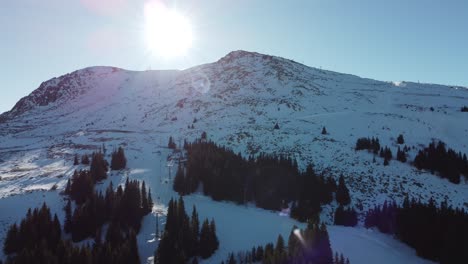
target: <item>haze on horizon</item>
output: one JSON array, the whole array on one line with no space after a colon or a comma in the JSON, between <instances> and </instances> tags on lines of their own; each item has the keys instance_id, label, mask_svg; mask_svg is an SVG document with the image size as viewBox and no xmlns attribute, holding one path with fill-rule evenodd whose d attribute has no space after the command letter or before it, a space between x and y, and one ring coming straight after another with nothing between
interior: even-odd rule
<instances>
[{"instance_id":1,"label":"haze on horizon","mask_svg":"<svg viewBox=\"0 0 468 264\"><path fill-rule=\"evenodd\" d=\"M145 5L151 0L67 0L22 0L3 3L0 13L0 25L2 36L0 44L0 55L3 61L0 65L2 94L0 98L0 112L9 111L18 100L38 87L41 82L81 68L97 65L114 66L132 70L161 69L183 69L204 63L215 61L233 50L248 50L292 59L307 65L384 81L411 81L468 86L468 37L467 18L468 2L454 0L448 1L362 0L357 4L350 1L324 0L285 2L261 0L255 1L242 0L238 1L191 1L187 0L169 1L157 1L185 15L193 31L189 46L182 56L167 57L151 52L145 42Z\"/></svg>"}]
</instances>

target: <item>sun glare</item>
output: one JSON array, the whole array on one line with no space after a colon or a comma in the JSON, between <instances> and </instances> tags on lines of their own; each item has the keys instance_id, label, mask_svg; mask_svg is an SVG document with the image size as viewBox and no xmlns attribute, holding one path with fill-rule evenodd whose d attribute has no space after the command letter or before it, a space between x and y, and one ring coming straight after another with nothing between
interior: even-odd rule
<instances>
[{"instance_id":1,"label":"sun glare","mask_svg":"<svg viewBox=\"0 0 468 264\"><path fill-rule=\"evenodd\" d=\"M144 16L145 14L145 35L147 47L152 54L165 57L175 57L185 55L191 46L192 44L192 30L191 25L188 19L174 9L167 8L164 4L157 2L150 2L145 5Z\"/></svg>"}]
</instances>

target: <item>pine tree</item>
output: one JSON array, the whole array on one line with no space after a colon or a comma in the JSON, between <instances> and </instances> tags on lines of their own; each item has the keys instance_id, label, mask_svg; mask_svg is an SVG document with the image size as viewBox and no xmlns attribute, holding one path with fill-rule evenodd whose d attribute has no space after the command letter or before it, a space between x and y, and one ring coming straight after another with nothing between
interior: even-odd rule
<instances>
[{"instance_id":1,"label":"pine tree","mask_svg":"<svg viewBox=\"0 0 468 264\"><path fill-rule=\"evenodd\" d=\"M111 169L114 170L121 170L126 168L127 158L126 160L124 149L121 147L119 147L118 150L113 152L112 154L111 165Z\"/></svg>"},{"instance_id":2,"label":"pine tree","mask_svg":"<svg viewBox=\"0 0 468 264\"><path fill-rule=\"evenodd\" d=\"M317 263L333 263L333 252L332 252L328 234L327 229L324 223L323 222L320 226L319 233L318 251L320 252L320 261Z\"/></svg>"},{"instance_id":3,"label":"pine tree","mask_svg":"<svg viewBox=\"0 0 468 264\"><path fill-rule=\"evenodd\" d=\"M274 253L274 257L277 263L283 263L285 262L287 257L285 249L285 243L283 238L280 234L277 239L276 245Z\"/></svg>"},{"instance_id":4,"label":"pine tree","mask_svg":"<svg viewBox=\"0 0 468 264\"><path fill-rule=\"evenodd\" d=\"M205 219L202 225L200 233L199 248L199 255L204 259L208 258L211 254L210 245L210 226L208 220L209 219Z\"/></svg>"},{"instance_id":5,"label":"pine tree","mask_svg":"<svg viewBox=\"0 0 468 264\"><path fill-rule=\"evenodd\" d=\"M18 251L19 249L19 232L18 227L16 223L12 225L8 231L5 239L4 244L3 250L6 255L8 255Z\"/></svg>"},{"instance_id":6,"label":"pine tree","mask_svg":"<svg viewBox=\"0 0 468 264\"><path fill-rule=\"evenodd\" d=\"M66 233L70 233L72 229L72 215L71 200L69 199L64 209L65 210L65 214L64 231Z\"/></svg>"},{"instance_id":7,"label":"pine tree","mask_svg":"<svg viewBox=\"0 0 468 264\"><path fill-rule=\"evenodd\" d=\"M173 185L173 189L181 195L185 195L189 193L189 190L187 190L187 185L185 179L183 168L181 165L179 165L174 179Z\"/></svg>"},{"instance_id":8,"label":"pine tree","mask_svg":"<svg viewBox=\"0 0 468 264\"><path fill-rule=\"evenodd\" d=\"M274 127L275 131L276 130L280 129L279 125L277 122Z\"/></svg>"},{"instance_id":9,"label":"pine tree","mask_svg":"<svg viewBox=\"0 0 468 264\"><path fill-rule=\"evenodd\" d=\"M321 134L324 135L328 134L328 133L325 127L323 127Z\"/></svg>"},{"instance_id":10,"label":"pine tree","mask_svg":"<svg viewBox=\"0 0 468 264\"><path fill-rule=\"evenodd\" d=\"M172 149L176 149L176 142L175 144L174 140L172 136L169 137L168 148Z\"/></svg>"},{"instance_id":11,"label":"pine tree","mask_svg":"<svg viewBox=\"0 0 468 264\"><path fill-rule=\"evenodd\" d=\"M400 150L400 147L398 147L397 152L397 160L404 163L407 161L406 155L404 151Z\"/></svg>"},{"instance_id":12,"label":"pine tree","mask_svg":"<svg viewBox=\"0 0 468 264\"><path fill-rule=\"evenodd\" d=\"M198 254L199 239L198 241L200 234L199 225L200 225L197 211L195 206L193 206L192 214L191 218L191 222L190 224L192 241L191 246L193 256Z\"/></svg>"},{"instance_id":13,"label":"pine tree","mask_svg":"<svg viewBox=\"0 0 468 264\"><path fill-rule=\"evenodd\" d=\"M76 165L74 166L79 165L79 159L77 154L75 154L74 161L74 165Z\"/></svg>"},{"instance_id":14,"label":"pine tree","mask_svg":"<svg viewBox=\"0 0 468 264\"><path fill-rule=\"evenodd\" d=\"M154 203L153 204L153 200L151 194L151 190L149 187L148 191L148 195L147 199L148 203L148 207L147 209L148 213L152 211Z\"/></svg>"},{"instance_id":15,"label":"pine tree","mask_svg":"<svg viewBox=\"0 0 468 264\"><path fill-rule=\"evenodd\" d=\"M64 194L69 195L70 195L71 191L71 180L69 179L68 178L67 182L64 192Z\"/></svg>"},{"instance_id":16,"label":"pine tree","mask_svg":"<svg viewBox=\"0 0 468 264\"><path fill-rule=\"evenodd\" d=\"M400 134L397 139L397 144L401 144L400 145L405 143L404 138L402 134Z\"/></svg>"},{"instance_id":17,"label":"pine tree","mask_svg":"<svg viewBox=\"0 0 468 264\"><path fill-rule=\"evenodd\" d=\"M231 253L229 257L229 259L227 263L228 264L237 264L237 262L235 258L233 253Z\"/></svg>"},{"instance_id":18,"label":"pine tree","mask_svg":"<svg viewBox=\"0 0 468 264\"><path fill-rule=\"evenodd\" d=\"M347 188L345 184L343 175L341 175L339 179L339 183L337 188L336 197L337 202L342 205L348 205L351 201L348 188Z\"/></svg>"},{"instance_id":19,"label":"pine tree","mask_svg":"<svg viewBox=\"0 0 468 264\"><path fill-rule=\"evenodd\" d=\"M216 227L214 219L212 219L210 223L209 235L210 245L210 251L212 255L219 247L219 241L216 234Z\"/></svg>"},{"instance_id":20,"label":"pine tree","mask_svg":"<svg viewBox=\"0 0 468 264\"><path fill-rule=\"evenodd\" d=\"M145 215L151 211L148 211L149 207L148 200L148 198L147 194L145 181L142 182L141 191L141 207L144 215Z\"/></svg>"},{"instance_id":21,"label":"pine tree","mask_svg":"<svg viewBox=\"0 0 468 264\"><path fill-rule=\"evenodd\" d=\"M89 157L89 156L85 154L82 156L81 163L84 165L89 165L90 162Z\"/></svg>"}]
</instances>

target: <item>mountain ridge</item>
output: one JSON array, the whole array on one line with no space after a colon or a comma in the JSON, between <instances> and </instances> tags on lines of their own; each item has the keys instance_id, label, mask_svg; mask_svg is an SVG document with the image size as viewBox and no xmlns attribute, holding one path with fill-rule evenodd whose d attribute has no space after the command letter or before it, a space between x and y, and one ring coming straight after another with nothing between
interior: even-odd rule
<instances>
[{"instance_id":1,"label":"mountain ridge","mask_svg":"<svg viewBox=\"0 0 468 264\"><path fill-rule=\"evenodd\" d=\"M0 115L0 142L4 147L0 154L1 159L6 160L20 153L27 153L26 149L63 148L69 152L76 148L90 149L99 142L114 144L129 144L124 136L114 135L113 131L132 131L144 137L157 132L159 138L173 135L179 140L196 138L205 130L216 141L246 155L257 155L262 152L292 155L298 160L301 166L312 161L322 170L332 173L360 174L380 180L388 169L364 163L360 168L358 159L373 160L363 153L353 153L354 143L358 137L379 136L384 144L396 148L392 140L402 132L413 147L408 158L412 159L420 147L426 145L433 139L442 140L458 151L466 152L468 143L464 136L468 128L459 121L463 117L458 108L468 100L468 91L464 89L454 89L446 86L411 83L389 83L313 68L279 57L243 51L234 51L215 62L201 65L184 70L156 71L130 71L113 67L90 67L70 73L43 83L40 88L21 100L12 110ZM392 162L411 179L415 177L411 166ZM361 190L368 182L355 183L354 188ZM319 133L325 125L330 134L324 136ZM461 188L449 184L447 189ZM12 173L12 179L17 179L18 173ZM417 183L427 181L416 177ZM108 130L112 136L104 137ZM18 185L14 193L21 192ZM280 129L274 129L275 124L279 124ZM457 199L457 204L463 204L462 200ZM3 171L11 172L10 166ZM333 166L337 162L343 162L338 166ZM440 200L444 195L440 192Z\"/></svg>"},{"instance_id":2,"label":"mountain ridge","mask_svg":"<svg viewBox=\"0 0 468 264\"><path fill-rule=\"evenodd\" d=\"M312 70L319 74L325 75L329 74L334 75L348 76L378 83L391 83L397 86L405 86L415 84L429 86L442 87L460 89L468 89L467 87L450 85L423 83L419 83L403 81L399 82L389 82L376 80L355 75L320 69L303 64L295 61L280 57L242 50L236 50L228 53L217 61L196 66L183 70L158 70L136 71L110 66L92 66L83 68L45 81L36 89L28 95L20 99L11 110L5 112L0 115L0 122L4 122L31 109L35 106L44 106L55 101L63 96L68 96L72 97L77 95L78 91L73 91L70 81L71 80L89 76L93 74L100 75L124 71L129 73L168 72L177 72L181 73L194 70L208 66L219 64L223 67L236 62L240 63L243 67L242 60L252 58L266 60L272 62L273 66L278 64L278 62L286 62L302 68ZM247 60L247 64L252 61Z\"/></svg>"}]
</instances>

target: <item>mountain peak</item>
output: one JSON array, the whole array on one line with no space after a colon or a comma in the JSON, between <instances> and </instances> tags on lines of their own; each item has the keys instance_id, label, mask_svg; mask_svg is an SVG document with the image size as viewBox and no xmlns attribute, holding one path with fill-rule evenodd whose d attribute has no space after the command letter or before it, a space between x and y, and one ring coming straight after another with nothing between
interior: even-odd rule
<instances>
[{"instance_id":1,"label":"mountain peak","mask_svg":"<svg viewBox=\"0 0 468 264\"><path fill-rule=\"evenodd\" d=\"M232 51L217 61L220 62L226 62L228 63L237 60L247 58L263 58L265 59L272 58L272 56L259 53L242 50L235 50L237 51Z\"/></svg>"}]
</instances>

